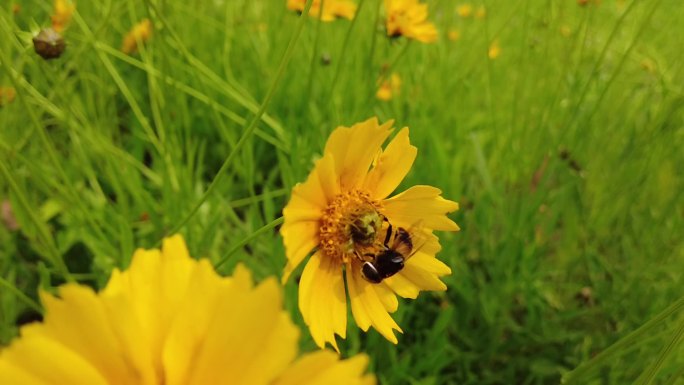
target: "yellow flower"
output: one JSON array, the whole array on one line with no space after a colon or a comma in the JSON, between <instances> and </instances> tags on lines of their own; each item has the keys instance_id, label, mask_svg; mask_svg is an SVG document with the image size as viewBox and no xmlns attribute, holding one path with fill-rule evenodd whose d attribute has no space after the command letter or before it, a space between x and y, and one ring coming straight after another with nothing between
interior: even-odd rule
<instances>
[{"instance_id":1,"label":"yellow flower","mask_svg":"<svg viewBox=\"0 0 684 385\"><path fill-rule=\"evenodd\" d=\"M436 28L432 23L427 20L428 14L428 8L426 4L419 3L419 0L385 0L385 6L387 15L386 26L388 36L393 37L405 36L405 37L427 43L436 41L438 36Z\"/></svg>"},{"instance_id":2,"label":"yellow flower","mask_svg":"<svg viewBox=\"0 0 684 385\"><path fill-rule=\"evenodd\" d=\"M12 102L13 102L16 96L16 90L12 87L0 87L0 107L8 104Z\"/></svg>"},{"instance_id":3,"label":"yellow flower","mask_svg":"<svg viewBox=\"0 0 684 385\"><path fill-rule=\"evenodd\" d=\"M459 30L457 29L452 29L448 31L448 39L451 41L456 41L460 39L461 34Z\"/></svg>"},{"instance_id":4,"label":"yellow flower","mask_svg":"<svg viewBox=\"0 0 684 385\"><path fill-rule=\"evenodd\" d=\"M500 55L501 49L498 40L494 40L490 45L488 49L488 55L489 59L495 59Z\"/></svg>"},{"instance_id":5,"label":"yellow flower","mask_svg":"<svg viewBox=\"0 0 684 385\"><path fill-rule=\"evenodd\" d=\"M55 0L54 5L54 13L51 17L52 24L52 28L56 31L60 33L64 31L69 23L71 19L72 15L75 10L75 4L70 0Z\"/></svg>"},{"instance_id":6,"label":"yellow flower","mask_svg":"<svg viewBox=\"0 0 684 385\"><path fill-rule=\"evenodd\" d=\"M375 384L374 377L362 375L368 361L365 356L358 356L342 362L332 351L321 351L296 359L299 332L282 307L281 290L273 277L254 287L249 272L240 265L232 277L219 277L208 260L195 260L190 257L182 237L175 236L164 240L162 250L137 250L129 269L123 272L115 271L103 291L96 293L88 287L75 284L67 284L59 288L59 298L43 292L40 296L45 308L45 321L24 326L20 332L21 336L0 353L0 383L7 385L81 384L86 385L139 385L239 384L262 385L317 384Z\"/></svg>"},{"instance_id":7,"label":"yellow flower","mask_svg":"<svg viewBox=\"0 0 684 385\"><path fill-rule=\"evenodd\" d=\"M402 128L383 151L381 147L392 131L393 121L380 125L376 117L349 127L338 127L329 137L322 156L305 182L294 187L291 198L284 210L284 223L281 229L288 261L283 278L284 283L294 269L314 250L303 271L299 285L299 308L316 344L321 348L328 342L337 349L335 334L346 338L347 294L345 290L345 277L353 315L357 325L366 332L371 325L392 343L398 343L393 330L402 331L389 314L397 310L398 302L396 295L406 298L416 298L421 290L446 290L446 285L438 278L452 273L450 268L434 256L441 249L437 237L432 234L432 230L457 231L459 227L445 215L458 209L458 203L441 198L441 190L430 186L418 185L388 199L409 171L417 154L417 149L409 143L409 128ZM405 268L377 283L372 283L362 275L362 269L385 250L384 241L388 233L396 238L400 228L408 229L411 239L415 240L415 254L405 261ZM393 227L393 235L389 230L390 223Z\"/></svg>"},{"instance_id":8,"label":"yellow flower","mask_svg":"<svg viewBox=\"0 0 684 385\"><path fill-rule=\"evenodd\" d=\"M458 15L463 18L467 18L471 16L472 15L473 9L472 5L468 3L466 3L458 6L456 10Z\"/></svg>"},{"instance_id":9,"label":"yellow flower","mask_svg":"<svg viewBox=\"0 0 684 385\"><path fill-rule=\"evenodd\" d=\"M353 19L355 15L357 7L355 3L349 0L313 0L313 2L309 12L309 15L313 17L318 17L323 21L329 22L339 18ZM288 0L287 4L287 8L294 11L300 12L304 11L307 0ZM323 3L323 6L321 10L321 3Z\"/></svg>"},{"instance_id":10,"label":"yellow flower","mask_svg":"<svg viewBox=\"0 0 684 385\"><path fill-rule=\"evenodd\" d=\"M147 42L150 38L152 34L152 22L148 19L144 19L134 26L127 34L124 38L121 49L124 53L128 54L132 54L138 50L138 42L143 43Z\"/></svg>"},{"instance_id":11,"label":"yellow flower","mask_svg":"<svg viewBox=\"0 0 684 385\"><path fill-rule=\"evenodd\" d=\"M392 73L389 79L385 79L380 86L376 94L377 98L384 101L390 101L394 95L400 93L401 85L401 79L398 74Z\"/></svg>"}]
</instances>

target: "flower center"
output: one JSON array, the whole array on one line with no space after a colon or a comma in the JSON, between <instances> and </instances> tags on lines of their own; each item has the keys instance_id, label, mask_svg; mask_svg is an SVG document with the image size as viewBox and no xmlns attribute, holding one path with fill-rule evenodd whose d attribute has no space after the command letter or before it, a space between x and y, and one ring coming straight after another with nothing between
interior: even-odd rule
<instances>
[{"instance_id":1,"label":"flower center","mask_svg":"<svg viewBox=\"0 0 684 385\"><path fill-rule=\"evenodd\" d=\"M327 257L346 263L353 257L363 259L365 254L374 248L382 226L384 216L380 213L381 202L372 200L369 194L363 191L353 190L339 194L335 197L325 210L320 222L319 230L320 248Z\"/></svg>"}]
</instances>

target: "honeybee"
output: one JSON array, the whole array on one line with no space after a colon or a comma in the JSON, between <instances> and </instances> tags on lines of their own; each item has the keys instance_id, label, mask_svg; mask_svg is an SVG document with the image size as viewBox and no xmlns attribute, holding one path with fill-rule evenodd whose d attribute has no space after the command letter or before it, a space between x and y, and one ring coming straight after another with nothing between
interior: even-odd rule
<instances>
[{"instance_id":1,"label":"honeybee","mask_svg":"<svg viewBox=\"0 0 684 385\"><path fill-rule=\"evenodd\" d=\"M412 233L416 233L413 229L410 231L402 227L397 227L395 231L389 222L383 245L383 249L376 254L366 254L366 257L370 257L370 261L365 261L362 266L361 271L363 278L372 283L376 284L382 282L382 280L390 277L396 274L404 268L405 262L417 252L420 248L415 246Z\"/></svg>"}]
</instances>

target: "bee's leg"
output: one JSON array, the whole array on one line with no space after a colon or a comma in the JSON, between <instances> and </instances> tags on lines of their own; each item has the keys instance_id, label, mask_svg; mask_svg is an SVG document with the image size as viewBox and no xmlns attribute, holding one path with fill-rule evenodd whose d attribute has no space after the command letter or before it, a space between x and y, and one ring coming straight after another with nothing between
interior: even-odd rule
<instances>
[{"instance_id":1,"label":"bee's leg","mask_svg":"<svg viewBox=\"0 0 684 385\"><path fill-rule=\"evenodd\" d=\"M383 243L386 248L389 248L389 241L393 231L392 228L392 224L388 222L388 227L385 238L384 243Z\"/></svg>"}]
</instances>

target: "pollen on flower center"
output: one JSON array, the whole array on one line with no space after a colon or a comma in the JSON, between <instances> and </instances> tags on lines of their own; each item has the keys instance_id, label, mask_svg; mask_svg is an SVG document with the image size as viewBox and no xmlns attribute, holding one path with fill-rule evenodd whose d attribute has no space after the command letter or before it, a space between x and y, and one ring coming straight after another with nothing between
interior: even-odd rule
<instances>
[{"instance_id":1,"label":"pollen on flower center","mask_svg":"<svg viewBox=\"0 0 684 385\"><path fill-rule=\"evenodd\" d=\"M352 190L337 195L326 208L320 222L319 230L320 248L326 257L335 259L341 262L347 262L353 257L362 258L364 249L371 249L375 244L384 219L380 211L381 203L372 199L366 191Z\"/></svg>"}]
</instances>

